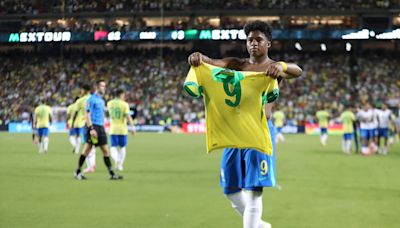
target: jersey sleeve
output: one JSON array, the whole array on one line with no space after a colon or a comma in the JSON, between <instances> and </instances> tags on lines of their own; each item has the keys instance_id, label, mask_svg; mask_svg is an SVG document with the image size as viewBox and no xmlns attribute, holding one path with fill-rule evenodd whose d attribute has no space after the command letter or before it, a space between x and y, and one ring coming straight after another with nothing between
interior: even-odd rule
<instances>
[{"instance_id":1,"label":"jersey sleeve","mask_svg":"<svg viewBox=\"0 0 400 228\"><path fill-rule=\"evenodd\" d=\"M195 97L200 97L202 93L201 81L199 80L198 80L200 69L201 66L197 67L191 67L186 77L184 84L184 89L190 96Z\"/></svg>"},{"instance_id":2,"label":"jersey sleeve","mask_svg":"<svg viewBox=\"0 0 400 228\"><path fill-rule=\"evenodd\" d=\"M85 105L84 103L86 112L90 112L91 107L92 109L91 105L92 101L90 100L92 100L90 96L89 100L88 98ZM82 105L83 107L83 104Z\"/></svg>"},{"instance_id":3,"label":"jersey sleeve","mask_svg":"<svg viewBox=\"0 0 400 228\"><path fill-rule=\"evenodd\" d=\"M264 76L263 84L264 83L263 103L271 103L275 101L279 96L279 88L278 81L275 79L268 77Z\"/></svg>"}]
</instances>

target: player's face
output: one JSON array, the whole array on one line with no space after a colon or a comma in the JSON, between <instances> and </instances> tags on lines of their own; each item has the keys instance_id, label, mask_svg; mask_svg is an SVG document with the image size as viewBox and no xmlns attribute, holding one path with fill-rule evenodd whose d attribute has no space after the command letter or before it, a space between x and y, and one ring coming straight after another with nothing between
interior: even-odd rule
<instances>
[{"instance_id":1,"label":"player's face","mask_svg":"<svg viewBox=\"0 0 400 228\"><path fill-rule=\"evenodd\" d=\"M271 45L271 43L267 38L263 32L256 30L252 31L248 34L247 39L246 45L248 53L252 56L258 57L267 54L268 49Z\"/></svg>"},{"instance_id":2,"label":"player's face","mask_svg":"<svg viewBox=\"0 0 400 228\"><path fill-rule=\"evenodd\" d=\"M104 82L100 82L98 85L98 92L102 95L104 95L106 91L106 83Z\"/></svg>"},{"instance_id":3,"label":"player's face","mask_svg":"<svg viewBox=\"0 0 400 228\"><path fill-rule=\"evenodd\" d=\"M125 100L125 93L121 93L123 94L120 94L119 98L122 100Z\"/></svg>"}]
</instances>

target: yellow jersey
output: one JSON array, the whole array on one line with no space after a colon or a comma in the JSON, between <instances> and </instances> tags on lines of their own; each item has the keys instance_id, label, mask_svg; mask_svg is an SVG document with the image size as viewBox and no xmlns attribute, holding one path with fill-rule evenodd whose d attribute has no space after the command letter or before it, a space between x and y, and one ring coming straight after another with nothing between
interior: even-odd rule
<instances>
[{"instance_id":1,"label":"yellow jersey","mask_svg":"<svg viewBox=\"0 0 400 228\"><path fill-rule=\"evenodd\" d=\"M223 148L252 148L272 156L272 144L266 119L263 108L263 98L268 102L273 102L279 95L278 80L266 76L264 72L234 71L203 63L197 67L192 67L187 75L184 85L184 89L192 96L197 97L203 96L206 112L206 131L207 151L208 153L216 149Z\"/></svg>"},{"instance_id":2,"label":"yellow jersey","mask_svg":"<svg viewBox=\"0 0 400 228\"><path fill-rule=\"evenodd\" d=\"M353 123L356 119L356 118L353 112L349 111L346 111L342 113L340 117L341 120L343 125L343 131L345 134L349 133L353 133L354 131Z\"/></svg>"},{"instance_id":3,"label":"yellow jersey","mask_svg":"<svg viewBox=\"0 0 400 228\"><path fill-rule=\"evenodd\" d=\"M329 116L330 116L328 112L324 110L321 110L316 113L317 120L318 118L318 123L320 128L327 128L328 126L328 120Z\"/></svg>"},{"instance_id":4,"label":"yellow jersey","mask_svg":"<svg viewBox=\"0 0 400 228\"><path fill-rule=\"evenodd\" d=\"M128 133L127 120L127 116L129 115L130 109L128 103L122 100L118 99L113 99L107 103L107 108L110 115L110 134L113 135L127 135Z\"/></svg>"},{"instance_id":5,"label":"yellow jersey","mask_svg":"<svg viewBox=\"0 0 400 228\"><path fill-rule=\"evenodd\" d=\"M75 102L75 112L77 112L77 116L73 127L76 128L81 128L85 126L85 117L86 103L90 96L90 94L87 94L80 98Z\"/></svg>"},{"instance_id":6,"label":"yellow jersey","mask_svg":"<svg viewBox=\"0 0 400 228\"><path fill-rule=\"evenodd\" d=\"M72 126L73 117L75 113L75 103L72 104L67 107L67 114L69 117L68 121L67 119L68 125L71 129L72 128L71 124Z\"/></svg>"},{"instance_id":7,"label":"yellow jersey","mask_svg":"<svg viewBox=\"0 0 400 228\"><path fill-rule=\"evenodd\" d=\"M48 105L42 104L35 108L34 115L35 113L36 121L36 127L39 128L48 128L50 124L49 125L51 113L51 109Z\"/></svg>"},{"instance_id":8,"label":"yellow jersey","mask_svg":"<svg viewBox=\"0 0 400 228\"><path fill-rule=\"evenodd\" d=\"M281 111L275 111L273 114L274 123L275 127L283 127L284 125L285 118L285 114Z\"/></svg>"}]
</instances>

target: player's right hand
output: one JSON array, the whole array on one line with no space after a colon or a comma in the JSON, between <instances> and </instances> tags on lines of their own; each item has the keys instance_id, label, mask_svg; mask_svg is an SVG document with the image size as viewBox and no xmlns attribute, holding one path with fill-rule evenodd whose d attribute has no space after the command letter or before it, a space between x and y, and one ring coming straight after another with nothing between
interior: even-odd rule
<instances>
[{"instance_id":1,"label":"player's right hand","mask_svg":"<svg viewBox=\"0 0 400 228\"><path fill-rule=\"evenodd\" d=\"M91 132L90 133L91 137L96 138L97 138L97 132L93 129L89 131Z\"/></svg>"},{"instance_id":2,"label":"player's right hand","mask_svg":"<svg viewBox=\"0 0 400 228\"><path fill-rule=\"evenodd\" d=\"M189 65L196 67L200 65L202 61L202 54L199 52L195 52L193 53L188 57L188 61Z\"/></svg>"}]
</instances>

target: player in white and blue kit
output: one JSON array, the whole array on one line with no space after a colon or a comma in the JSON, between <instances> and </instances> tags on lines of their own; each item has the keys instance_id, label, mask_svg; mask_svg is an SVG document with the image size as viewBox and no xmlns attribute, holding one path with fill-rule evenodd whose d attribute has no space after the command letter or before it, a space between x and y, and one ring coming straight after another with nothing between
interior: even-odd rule
<instances>
[{"instance_id":1,"label":"player in white and blue kit","mask_svg":"<svg viewBox=\"0 0 400 228\"><path fill-rule=\"evenodd\" d=\"M383 104L382 106L382 110L379 110L378 113L378 127L379 125L378 132L379 132L378 137L378 142L377 144L379 148L380 146L380 139L383 138L384 138L384 146L382 150L379 149L378 152L384 155L387 155L388 149L388 138L389 126L392 120L392 113L390 109L389 110L386 104Z\"/></svg>"},{"instance_id":2,"label":"player in white and blue kit","mask_svg":"<svg viewBox=\"0 0 400 228\"><path fill-rule=\"evenodd\" d=\"M363 155L368 155L376 151L377 147L375 144L374 140L375 136L374 127L374 120L375 114L369 103L365 103L363 109L360 109L358 113L357 112L357 117L360 123L360 134L362 146L361 151Z\"/></svg>"}]
</instances>

